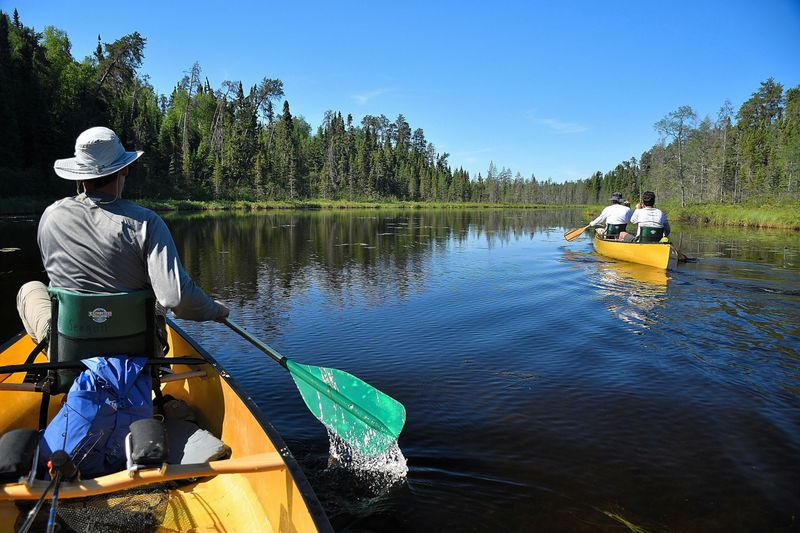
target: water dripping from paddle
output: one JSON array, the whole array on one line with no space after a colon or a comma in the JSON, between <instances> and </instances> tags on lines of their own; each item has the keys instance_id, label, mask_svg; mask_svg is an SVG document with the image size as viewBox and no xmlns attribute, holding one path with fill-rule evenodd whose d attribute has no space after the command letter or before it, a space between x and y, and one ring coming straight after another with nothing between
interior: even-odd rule
<instances>
[{"instance_id":1,"label":"water dripping from paddle","mask_svg":"<svg viewBox=\"0 0 800 533\"><path fill-rule=\"evenodd\" d=\"M328 471L332 474L340 474L351 478L360 493L374 497L381 496L404 483L408 472L407 462L396 440L381 453L373 455L366 455L362 454L340 437L328 430L329 448Z\"/></svg>"},{"instance_id":2,"label":"water dripping from paddle","mask_svg":"<svg viewBox=\"0 0 800 533\"><path fill-rule=\"evenodd\" d=\"M406 461L396 441L381 453L369 456L361 454L344 440L328 431L329 446L328 455L326 459L327 464L319 463L310 470L310 480L328 516L336 530L352 528L356 529L361 520L386 513L394 513L398 499L405 500L404 494L410 489L406 481L408 470Z\"/></svg>"}]
</instances>

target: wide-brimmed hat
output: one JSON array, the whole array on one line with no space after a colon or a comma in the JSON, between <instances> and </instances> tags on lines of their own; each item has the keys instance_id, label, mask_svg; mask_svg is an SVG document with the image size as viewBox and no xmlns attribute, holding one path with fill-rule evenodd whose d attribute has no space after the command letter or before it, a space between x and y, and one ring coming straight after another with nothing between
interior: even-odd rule
<instances>
[{"instance_id":1,"label":"wide-brimmed hat","mask_svg":"<svg viewBox=\"0 0 800 533\"><path fill-rule=\"evenodd\" d=\"M619 192L613 192L610 199L612 201L616 201L622 203L623 201L623 195Z\"/></svg>"},{"instance_id":2,"label":"wide-brimmed hat","mask_svg":"<svg viewBox=\"0 0 800 533\"><path fill-rule=\"evenodd\" d=\"M130 164L143 155L143 151L126 152L115 132L105 127L93 127L80 134L76 140L75 147L75 157L56 160L54 164L54 170L59 177L70 180L90 180L110 175L120 170Z\"/></svg>"}]
</instances>

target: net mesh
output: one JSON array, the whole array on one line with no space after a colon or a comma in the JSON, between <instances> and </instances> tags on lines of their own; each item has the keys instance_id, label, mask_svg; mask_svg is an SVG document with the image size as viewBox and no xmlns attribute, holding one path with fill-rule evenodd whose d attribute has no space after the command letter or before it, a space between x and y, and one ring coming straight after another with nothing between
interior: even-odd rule
<instances>
[{"instance_id":1,"label":"net mesh","mask_svg":"<svg viewBox=\"0 0 800 533\"><path fill-rule=\"evenodd\" d=\"M130 533L142 533L154 531L163 523L169 502L169 488L165 485L159 485L86 498L61 500L58 505L58 516L69 531L99 533L124 531Z\"/></svg>"}]
</instances>

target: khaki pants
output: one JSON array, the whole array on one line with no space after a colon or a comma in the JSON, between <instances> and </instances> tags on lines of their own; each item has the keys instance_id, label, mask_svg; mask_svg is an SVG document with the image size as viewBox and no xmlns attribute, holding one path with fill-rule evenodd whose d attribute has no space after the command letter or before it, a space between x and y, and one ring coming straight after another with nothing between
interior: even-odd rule
<instances>
[{"instance_id":1,"label":"khaki pants","mask_svg":"<svg viewBox=\"0 0 800 533\"><path fill-rule=\"evenodd\" d=\"M49 328L49 321L51 317L51 304L46 285L38 281L33 281L25 284L20 288L17 297L17 308L24 327L29 336L37 343L43 339L47 335Z\"/></svg>"}]
</instances>

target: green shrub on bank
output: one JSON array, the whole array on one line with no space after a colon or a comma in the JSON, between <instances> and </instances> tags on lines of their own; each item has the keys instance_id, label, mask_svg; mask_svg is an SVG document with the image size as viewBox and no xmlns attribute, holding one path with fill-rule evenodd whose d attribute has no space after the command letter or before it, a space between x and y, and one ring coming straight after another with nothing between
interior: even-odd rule
<instances>
[{"instance_id":1,"label":"green shrub on bank","mask_svg":"<svg viewBox=\"0 0 800 533\"><path fill-rule=\"evenodd\" d=\"M800 202L790 204L762 204L758 205L748 204L733 205L729 204L720 205L706 204L689 205L685 207L669 206L668 215L673 219L694 224L722 225L746 227L766 227L800 229Z\"/></svg>"}]
</instances>

